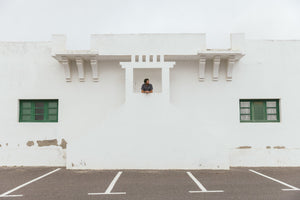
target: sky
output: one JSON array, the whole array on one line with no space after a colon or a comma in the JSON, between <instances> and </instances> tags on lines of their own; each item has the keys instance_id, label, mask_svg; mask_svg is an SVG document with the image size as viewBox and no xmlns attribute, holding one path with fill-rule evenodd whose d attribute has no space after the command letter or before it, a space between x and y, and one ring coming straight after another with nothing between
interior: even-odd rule
<instances>
[{"instance_id":1,"label":"sky","mask_svg":"<svg viewBox=\"0 0 300 200\"><path fill-rule=\"evenodd\" d=\"M245 33L247 39L296 39L300 40L300 0L0 0L0 41L49 41L52 34L66 34L68 39L67 44L68 49L89 49L90 34L147 33L206 33L207 43L207 48L229 48L230 42L230 33Z\"/></svg>"}]
</instances>

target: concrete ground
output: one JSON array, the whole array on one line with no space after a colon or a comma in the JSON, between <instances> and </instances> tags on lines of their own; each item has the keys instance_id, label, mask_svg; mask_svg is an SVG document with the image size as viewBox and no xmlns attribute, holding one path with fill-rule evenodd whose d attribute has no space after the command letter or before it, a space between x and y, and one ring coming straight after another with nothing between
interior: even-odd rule
<instances>
[{"instance_id":1,"label":"concrete ground","mask_svg":"<svg viewBox=\"0 0 300 200\"><path fill-rule=\"evenodd\" d=\"M124 200L213 200L217 199L228 200L255 200L300 200L300 168L232 168L229 170L80 170L72 171L61 168L51 168L41 167L37 168L19 167L2 167L0 170L0 199L41 200Z\"/></svg>"}]
</instances>

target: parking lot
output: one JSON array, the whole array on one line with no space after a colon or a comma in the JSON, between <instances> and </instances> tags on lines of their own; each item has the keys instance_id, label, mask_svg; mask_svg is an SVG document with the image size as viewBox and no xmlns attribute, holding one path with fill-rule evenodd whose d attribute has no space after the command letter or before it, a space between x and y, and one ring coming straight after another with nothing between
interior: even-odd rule
<instances>
[{"instance_id":1,"label":"parking lot","mask_svg":"<svg viewBox=\"0 0 300 200\"><path fill-rule=\"evenodd\" d=\"M141 200L145 199L154 200L184 200L209 199L235 200L239 199L272 200L280 199L287 200L300 200L300 168L232 168L229 170L75 170L73 171L62 168L53 168L45 167L39 168L17 167L2 167L0 170L0 199L41 200L83 200L87 199L92 200L102 199L113 200Z\"/></svg>"}]
</instances>

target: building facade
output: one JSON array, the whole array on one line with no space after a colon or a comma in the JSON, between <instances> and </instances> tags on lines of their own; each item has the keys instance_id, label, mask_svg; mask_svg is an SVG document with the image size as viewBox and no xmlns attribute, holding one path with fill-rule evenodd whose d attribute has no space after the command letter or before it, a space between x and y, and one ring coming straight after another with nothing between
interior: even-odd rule
<instances>
[{"instance_id":1,"label":"building facade","mask_svg":"<svg viewBox=\"0 0 300 200\"><path fill-rule=\"evenodd\" d=\"M111 34L107 35L91 35L91 50L66 50L66 37L62 35L53 35L52 40L44 42L0 42L0 84L2 112L0 112L1 127L0 144L0 166L65 166L69 169L228 169L232 166L300 166L300 149L298 124L300 109L299 99L300 49L300 41L245 40L244 34L231 34L231 49L207 49L205 34ZM154 88L153 94L141 94L140 89L144 78L149 78Z\"/></svg>"}]
</instances>

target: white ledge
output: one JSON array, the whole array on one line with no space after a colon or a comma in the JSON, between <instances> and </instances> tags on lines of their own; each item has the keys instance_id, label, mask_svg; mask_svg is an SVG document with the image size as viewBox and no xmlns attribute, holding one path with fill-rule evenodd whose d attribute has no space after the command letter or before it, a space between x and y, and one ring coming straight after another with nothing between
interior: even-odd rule
<instances>
[{"instance_id":1,"label":"white ledge","mask_svg":"<svg viewBox=\"0 0 300 200\"><path fill-rule=\"evenodd\" d=\"M199 51L196 53L200 56L207 57L205 58L212 59L217 56L218 57L220 57L222 59L231 58L235 58L233 59L238 60L242 58L245 54L244 52L235 50L227 49L229 50L220 50L214 49L216 50L205 50Z\"/></svg>"},{"instance_id":2,"label":"white ledge","mask_svg":"<svg viewBox=\"0 0 300 200\"><path fill-rule=\"evenodd\" d=\"M120 64L122 67L123 68L172 68L175 64L175 62L154 62L156 63L152 62L133 62L135 63L129 62L120 62Z\"/></svg>"}]
</instances>

